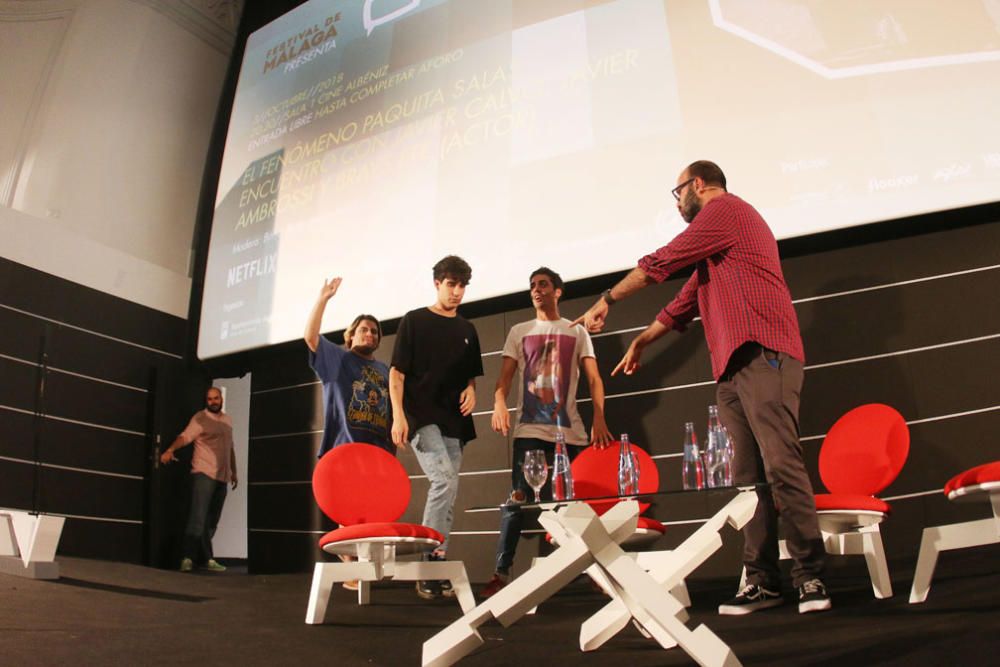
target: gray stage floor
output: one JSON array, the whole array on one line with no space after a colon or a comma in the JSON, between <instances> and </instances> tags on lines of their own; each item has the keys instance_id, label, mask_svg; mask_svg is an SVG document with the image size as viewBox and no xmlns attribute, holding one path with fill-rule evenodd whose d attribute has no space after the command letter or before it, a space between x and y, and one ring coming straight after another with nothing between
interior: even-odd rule
<instances>
[{"instance_id":1,"label":"gray stage floor","mask_svg":"<svg viewBox=\"0 0 1000 667\"><path fill-rule=\"evenodd\" d=\"M236 569L219 575L170 572L133 565L60 557L63 578L50 583L0 575L0 665L170 665L196 663L219 665L331 664L338 665L419 665L422 642L460 615L457 603L450 601L423 602L407 585L383 584L374 590L372 607L357 607L350 592L335 590L326 626L304 625L310 575L249 575ZM733 591L731 582L693 582L692 624L707 623L736 653L744 665L903 665L1000 664L1000 549L994 546L943 555L927 604L907 605L912 564L893 564L895 598L876 601L867 582L853 571L833 569L828 579L835 600L832 612L798 616L794 604L740 618L718 617L713 609ZM584 655L576 649L579 623L604 603L602 597L581 580L542 606L540 613L507 629L495 624L484 627L485 646L459 664L473 666L525 664L627 666L694 664L679 650L663 651L630 627L599 651Z\"/></svg>"}]
</instances>

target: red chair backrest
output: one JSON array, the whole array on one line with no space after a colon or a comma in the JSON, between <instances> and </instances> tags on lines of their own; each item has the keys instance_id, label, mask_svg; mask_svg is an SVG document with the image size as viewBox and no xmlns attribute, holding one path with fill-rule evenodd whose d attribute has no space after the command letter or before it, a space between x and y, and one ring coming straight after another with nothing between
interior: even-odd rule
<instances>
[{"instance_id":1,"label":"red chair backrest","mask_svg":"<svg viewBox=\"0 0 1000 667\"><path fill-rule=\"evenodd\" d=\"M819 456L819 471L824 484L831 493L842 494L876 495L896 479L907 458L909 449L909 430L902 415L890 406L879 404L866 404L851 410L838 419L825 437Z\"/></svg>"},{"instance_id":2,"label":"red chair backrest","mask_svg":"<svg viewBox=\"0 0 1000 667\"><path fill-rule=\"evenodd\" d=\"M336 446L324 455L317 464L313 474L312 483L313 493L318 505L327 516L341 526L379 522L395 522L405 511L409 503L411 488L410 481L401 463L388 452L377 446L361 443L349 443Z\"/></svg>"},{"instance_id":3,"label":"red chair backrest","mask_svg":"<svg viewBox=\"0 0 1000 667\"><path fill-rule=\"evenodd\" d=\"M616 440L608 448L600 449L592 446L579 453L571 465L573 476L575 497L582 498L618 495L618 468L620 443ZM655 462L649 454L634 443L630 443L631 449L639 464L639 489L641 493L655 493L659 487L659 473ZM589 503L597 514L603 514L616 504L615 500ZM640 511L644 511L649 507L649 503L640 503Z\"/></svg>"}]
</instances>

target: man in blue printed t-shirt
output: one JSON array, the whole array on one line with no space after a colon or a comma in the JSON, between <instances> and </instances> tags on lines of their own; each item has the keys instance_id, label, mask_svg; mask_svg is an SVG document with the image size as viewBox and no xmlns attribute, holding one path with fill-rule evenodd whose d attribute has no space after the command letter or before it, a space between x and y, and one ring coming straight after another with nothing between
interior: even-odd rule
<instances>
[{"instance_id":1,"label":"man in blue printed t-shirt","mask_svg":"<svg viewBox=\"0 0 1000 667\"><path fill-rule=\"evenodd\" d=\"M310 350L310 365L322 383L325 412L325 428L319 452L320 457L333 447L348 442L361 442L376 445L395 455L395 448L389 434L389 416L388 367L373 356L381 340L381 329L377 318L366 314L359 315L344 333L345 346L335 345L320 334L321 323L327 303L336 293L343 279L337 277L324 283L307 323L304 338Z\"/></svg>"},{"instance_id":2,"label":"man in blue printed t-shirt","mask_svg":"<svg viewBox=\"0 0 1000 667\"><path fill-rule=\"evenodd\" d=\"M391 440L389 430L388 366L375 359L373 355L381 340L381 325L373 315L360 314L344 332L344 346L335 345L319 333L327 302L336 294L342 280L339 276L325 282L307 321L304 339L310 351L310 365L322 383L324 406L324 431L319 453L320 457L337 445L352 442L368 443L382 448L395 455L396 449ZM349 590L357 590L359 582L347 581L342 585ZM349 561L351 557L341 556L342 560Z\"/></svg>"}]
</instances>

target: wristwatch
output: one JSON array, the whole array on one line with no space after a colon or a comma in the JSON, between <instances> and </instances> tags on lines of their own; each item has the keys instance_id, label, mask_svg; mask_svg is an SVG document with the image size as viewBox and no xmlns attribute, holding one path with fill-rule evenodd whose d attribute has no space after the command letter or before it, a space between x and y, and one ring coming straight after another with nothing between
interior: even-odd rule
<instances>
[{"instance_id":1,"label":"wristwatch","mask_svg":"<svg viewBox=\"0 0 1000 667\"><path fill-rule=\"evenodd\" d=\"M615 304L617 300L612 297L611 293L611 289L606 289L601 293L601 297L607 305L611 306Z\"/></svg>"}]
</instances>

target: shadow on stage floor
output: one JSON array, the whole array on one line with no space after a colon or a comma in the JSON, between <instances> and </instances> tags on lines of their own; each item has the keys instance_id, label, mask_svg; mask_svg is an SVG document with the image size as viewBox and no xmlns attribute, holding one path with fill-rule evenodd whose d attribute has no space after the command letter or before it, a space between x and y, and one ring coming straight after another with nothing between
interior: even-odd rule
<instances>
[{"instance_id":1,"label":"shadow on stage floor","mask_svg":"<svg viewBox=\"0 0 1000 667\"><path fill-rule=\"evenodd\" d=\"M358 607L351 592L336 588L325 626L306 626L304 619L311 575L248 575L241 569L220 574L171 572L127 564L60 557L63 578L49 583L0 575L0 662L11 665L172 665L184 663L223 665L271 665L325 663L340 665L419 665L422 643L461 614L457 602L420 600L409 585L387 583L374 588L372 606ZM896 596L887 600L874 600L869 583L856 568L831 567L827 578L835 608L826 613L798 615L790 589L786 606L741 617L718 617L715 607L733 593L735 581L691 581L691 627L704 623L729 644L743 664L795 666L996 664L1000 659L1000 549L1000 545L942 555L928 601L922 605L907 604L913 562L890 564ZM579 624L604 604L604 598L581 579L540 607L539 613L505 629L494 622L481 628L486 644L459 664L480 667L512 664L629 666L694 664L678 649L665 652L630 626L598 651L582 655L577 648Z\"/></svg>"}]
</instances>

